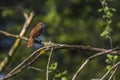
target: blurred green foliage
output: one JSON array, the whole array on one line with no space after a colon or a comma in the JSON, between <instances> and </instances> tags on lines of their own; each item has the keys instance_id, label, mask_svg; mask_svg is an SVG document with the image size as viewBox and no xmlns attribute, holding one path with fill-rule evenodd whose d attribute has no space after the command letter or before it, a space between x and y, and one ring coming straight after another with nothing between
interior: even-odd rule
<instances>
[{"instance_id":1,"label":"blurred green foliage","mask_svg":"<svg viewBox=\"0 0 120 80\"><path fill-rule=\"evenodd\" d=\"M103 12L99 12L98 10L103 7L102 6L99 0L47 0L0 0L0 29L11 33L18 34L19 34L25 21L25 19L23 15L23 12L29 13L34 10L35 14L34 18L26 35L27 36L34 25L41 21L45 23L46 24L45 31L43 35L44 40L47 41L53 41L59 43L83 45L85 45L104 48L111 48L110 45L109 40L103 38L99 35L104 31L106 25L106 21L101 16L105 13ZM90 52L78 50L56 50L58 51L54 51L54 52L51 63L56 62L57 62L57 70L61 71L61 75L62 75L62 71L67 71L67 76L62 78L62 80L71 79L73 75L78 68L88 56L92 55L95 52ZM78 77L78 80L88 80L101 77L105 72L104 68L105 68L107 64L105 62L105 56L101 56L101 57L92 61L86 66ZM40 72L34 70L26 69L23 71L18 75L10 79L13 80L17 80L15 79L24 80L45 80L46 66L47 64L48 54L41 56L40 59L35 62L32 66L34 66L38 67L44 70ZM120 28L120 20L119 16L120 8L119 10L120 4L119 6L120 1L119 0L115 0L109 3L108 3L110 7L116 8L116 12L113 12L112 15L109 11L105 14L112 16L112 23L110 24L112 28L111 36L113 43L113 47L119 46L120 42L119 30ZM5 73L9 72L12 69L17 65L35 50L35 47L29 48L26 47L26 41L22 41L21 45L20 45L11 61L11 63L7 66L5 71L3 72ZM7 54L15 39L10 40L11 38L6 37L0 34L0 60L2 61L3 57ZM6 39L10 41L8 43L5 39ZM120 74L118 70L118 72L116 76ZM3 45L3 43L6 44L6 43L9 45ZM119 78L118 76L116 80L120 79Z\"/></svg>"}]
</instances>

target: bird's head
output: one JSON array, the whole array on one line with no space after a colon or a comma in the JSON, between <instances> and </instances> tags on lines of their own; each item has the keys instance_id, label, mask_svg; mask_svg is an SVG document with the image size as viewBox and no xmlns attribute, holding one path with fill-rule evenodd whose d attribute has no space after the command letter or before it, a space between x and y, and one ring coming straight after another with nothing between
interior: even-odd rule
<instances>
[{"instance_id":1,"label":"bird's head","mask_svg":"<svg viewBox=\"0 0 120 80\"><path fill-rule=\"evenodd\" d=\"M40 27L40 29L41 27L44 33L45 28L45 24L43 22L39 22L38 24Z\"/></svg>"}]
</instances>

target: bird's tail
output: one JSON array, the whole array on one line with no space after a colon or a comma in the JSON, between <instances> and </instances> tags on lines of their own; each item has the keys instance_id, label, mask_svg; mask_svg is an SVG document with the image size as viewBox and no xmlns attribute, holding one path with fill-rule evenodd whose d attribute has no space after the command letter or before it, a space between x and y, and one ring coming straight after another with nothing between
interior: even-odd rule
<instances>
[{"instance_id":1,"label":"bird's tail","mask_svg":"<svg viewBox=\"0 0 120 80\"><path fill-rule=\"evenodd\" d=\"M27 44L27 47L31 47L33 44L33 39L34 38L30 37Z\"/></svg>"}]
</instances>

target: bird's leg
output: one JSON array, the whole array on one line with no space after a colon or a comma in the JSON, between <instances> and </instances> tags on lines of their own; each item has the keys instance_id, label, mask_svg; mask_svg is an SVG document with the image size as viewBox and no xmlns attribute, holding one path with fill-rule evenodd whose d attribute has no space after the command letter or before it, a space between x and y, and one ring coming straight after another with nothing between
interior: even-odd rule
<instances>
[{"instance_id":1,"label":"bird's leg","mask_svg":"<svg viewBox=\"0 0 120 80\"><path fill-rule=\"evenodd\" d=\"M40 39L36 39L35 37L34 42L40 44L41 44L42 40Z\"/></svg>"},{"instance_id":2,"label":"bird's leg","mask_svg":"<svg viewBox=\"0 0 120 80\"><path fill-rule=\"evenodd\" d=\"M53 44L50 40L49 42L45 42L43 43L47 50L52 47L53 47Z\"/></svg>"}]
</instances>

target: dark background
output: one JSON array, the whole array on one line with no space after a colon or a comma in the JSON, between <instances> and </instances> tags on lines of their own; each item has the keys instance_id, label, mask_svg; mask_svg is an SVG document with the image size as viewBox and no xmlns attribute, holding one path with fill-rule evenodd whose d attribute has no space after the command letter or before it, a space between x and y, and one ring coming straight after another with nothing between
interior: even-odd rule
<instances>
[{"instance_id":1,"label":"dark background","mask_svg":"<svg viewBox=\"0 0 120 80\"><path fill-rule=\"evenodd\" d=\"M102 8L102 6L99 0L0 0L0 30L2 30L15 34L19 34L25 21L25 19L23 15L23 12L29 13L34 10L35 14L35 15L26 36L28 36L31 29L39 22L44 22L46 26L45 31L42 37L43 37L44 41L52 41L58 43L72 44L81 45L85 45L102 48L106 48L109 49L110 47L109 39L106 39L100 36L100 35L105 28L105 19L102 18L103 12L98 12L98 9ZM67 75L64 75L68 80L72 78L73 75L80 65L91 55L95 53L95 52L84 51L80 50L71 50L64 49L60 50L54 51L54 56L53 54L51 63L57 62L58 63L57 70L52 72L50 76L50 80L54 77L54 73L58 73L62 72L66 70L67 71ZM83 70L78 78L78 80L88 80L101 77L106 71L105 67L109 64L105 63L106 56L101 56L96 59L92 60ZM46 54L42 56L31 66L37 67L41 69L43 69L43 71L39 71L28 69L26 69L19 74L10 80L17 80L15 79L24 80L45 80L45 72L47 63L48 55L49 54ZM113 42L113 47L119 46L120 42L120 35L119 37L120 29L120 4L119 6L120 0L115 0L111 2L108 2L109 6L115 8L117 11L113 13L112 21L113 20L111 26L113 28L111 37ZM17 65L29 55L36 49L35 47L29 48L26 47L27 43L26 41L22 41L14 56L9 64L6 68L4 72L4 73L8 72ZM10 48L13 44L15 40L14 38L4 36L4 35L0 34L0 60L1 62L9 51ZM117 74L116 80L120 79L119 78L119 72L118 70L116 76ZM59 80L60 78L55 79Z\"/></svg>"}]
</instances>

